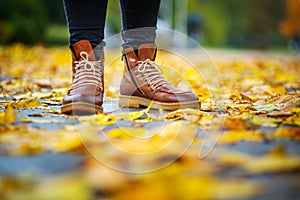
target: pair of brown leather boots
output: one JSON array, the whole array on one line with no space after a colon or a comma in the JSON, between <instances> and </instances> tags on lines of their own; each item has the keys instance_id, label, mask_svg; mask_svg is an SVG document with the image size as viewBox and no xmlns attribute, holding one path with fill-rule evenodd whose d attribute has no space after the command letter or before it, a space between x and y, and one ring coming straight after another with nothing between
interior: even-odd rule
<instances>
[{"instance_id":1,"label":"pair of brown leather boots","mask_svg":"<svg viewBox=\"0 0 300 200\"><path fill-rule=\"evenodd\" d=\"M157 49L155 44L142 44L136 52L133 48L124 49L124 54L125 68L120 87L119 107L133 107L148 106L153 101L152 108L161 108L165 110L175 110L181 108L200 108L200 103L196 95L190 91L186 92L178 90L165 79L159 70L159 66L154 62ZM73 74L72 81L72 85L63 100L63 104L61 108L61 113L66 114L94 114L102 111L104 87L103 75L104 73L104 50L102 46L100 49L93 49L89 41L85 40L81 40L71 47L72 55L72 68Z\"/></svg>"}]
</instances>

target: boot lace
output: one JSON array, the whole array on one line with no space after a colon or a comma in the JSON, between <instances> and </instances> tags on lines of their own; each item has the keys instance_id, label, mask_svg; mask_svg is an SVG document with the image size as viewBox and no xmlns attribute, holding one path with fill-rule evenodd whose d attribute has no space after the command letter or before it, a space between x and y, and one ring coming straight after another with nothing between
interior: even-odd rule
<instances>
[{"instance_id":1,"label":"boot lace","mask_svg":"<svg viewBox=\"0 0 300 200\"><path fill-rule=\"evenodd\" d=\"M160 86L169 85L171 84L162 76L163 72L163 69L157 64L149 59L144 60L146 61L138 61L138 72L142 73L147 83L150 87L151 89L155 90L159 88Z\"/></svg>"},{"instance_id":2,"label":"boot lace","mask_svg":"<svg viewBox=\"0 0 300 200\"><path fill-rule=\"evenodd\" d=\"M102 90L103 90L101 82L102 82L102 73L103 73L101 69L102 61L91 61L90 62L88 53L84 51L83 50L80 54L81 59L80 61L76 61L74 62L75 66L74 80L72 85L72 89L74 89L83 86L90 85L98 87Z\"/></svg>"}]
</instances>

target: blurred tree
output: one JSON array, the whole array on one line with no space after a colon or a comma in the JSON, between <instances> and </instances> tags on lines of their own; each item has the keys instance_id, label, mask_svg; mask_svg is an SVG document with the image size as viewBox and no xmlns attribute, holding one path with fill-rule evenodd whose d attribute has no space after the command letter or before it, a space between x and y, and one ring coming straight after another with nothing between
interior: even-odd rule
<instances>
[{"instance_id":1,"label":"blurred tree","mask_svg":"<svg viewBox=\"0 0 300 200\"><path fill-rule=\"evenodd\" d=\"M221 9L218 4L215 3L215 0L189 0L189 12L192 13L197 13L203 17L203 24L202 22L203 29L203 33L202 44L217 45L221 45L225 43L228 36L228 28L227 23L224 19L224 14L225 16L224 10Z\"/></svg>"},{"instance_id":2,"label":"blurred tree","mask_svg":"<svg viewBox=\"0 0 300 200\"><path fill-rule=\"evenodd\" d=\"M18 42L22 42L28 44L34 43L42 41L44 35L46 24L46 11L42 1L30 0L1 0L0 3L1 10L0 15L0 43L4 44L9 43Z\"/></svg>"},{"instance_id":3,"label":"blurred tree","mask_svg":"<svg viewBox=\"0 0 300 200\"><path fill-rule=\"evenodd\" d=\"M296 53L300 52L300 1L298 0L286 0L286 15L284 20L280 22L279 28L280 32L289 39L288 43L288 47L291 51Z\"/></svg>"},{"instance_id":4,"label":"blurred tree","mask_svg":"<svg viewBox=\"0 0 300 200\"><path fill-rule=\"evenodd\" d=\"M284 6L284 0L277 0L275 4L273 0L261 0L259 3L255 1L251 0L247 0L247 9L249 10L247 14L247 23L244 30L243 29L243 34L245 38L244 44L248 47L261 47L263 48L271 46L273 44L279 44L282 39L278 30L278 25L284 14L284 10L282 9Z\"/></svg>"},{"instance_id":5,"label":"blurred tree","mask_svg":"<svg viewBox=\"0 0 300 200\"><path fill-rule=\"evenodd\" d=\"M300 37L300 1L298 0L286 0L286 15L284 20L282 21L281 22L279 28L280 28L280 32L285 36L291 39L293 39L296 37Z\"/></svg>"},{"instance_id":6,"label":"blurred tree","mask_svg":"<svg viewBox=\"0 0 300 200\"><path fill-rule=\"evenodd\" d=\"M221 8L220 9L224 10L222 20L226 21L226 25L228 28L228 34L226 40L226 44L232 45L235 46L242 46L245 39L245 35L243 33L247 25L248 18L249 14L248 13L252 11L248 8L248 5L247 0L240 1L232 0L228 0L225 2L220 4L220 1L219 3Z\"/></svg>"},{"instance_id":7,"label":"blurred tree","mask_svg":"<svg viewBox=\"0 0 300 200\"><path fill-rule=\"evenodd\" d=\"M279 34L277 26L284 13L283 7L284 5L284 0L277 0L275 4L273 0L262 0L258 2L251 0L228 0L224 1L218 0L189 0L189 12L199 12L203 17L203 34L204 44L215 45L222 45L250 47L268 47L274 44L284 44L284 40Z\"/></svg>"},{"instance_id":8,"label":"blurred tree","mask_svg":"<svg viewBox=\"0 0 300 200\"><path fill-rule=\"evenodd\" d=\"M186 0L188 3L188 11L195 16L201 16L201 28L195 27L193 29L201 31L201 40L202 44L218 46L222 45L250 47L267 47L273 44L285 44L285 41L278 31L278 25L284 16L284 3L287 2L286 19L280 24L280 30L286 37L294 37L300 34L300 9L299 0L276 0L276 4L273 0L262 0L258 2L251 0L228 0L224 1L218 0ZM35 0L0 0L0 5L1 9L0 16L0 43L4 44L6 43L21 42L29 44L39 42L43 42L44 36L48 25L58 24L62 26L66 25L65 15L63 11L62 0L45 0L41 1ZM119 33L121 29L121 18L120 13L119 0L109 0L107 15L107 29L110 34ZM187 25L192 19L186 21L187 28L192 28ZM159 13L163 16L169 13ZM161 2L166 5L168 1ZM53 31L56 35L58 31ZM193 32L194 35L198 33Z\"/></svg>"}]
</instances>

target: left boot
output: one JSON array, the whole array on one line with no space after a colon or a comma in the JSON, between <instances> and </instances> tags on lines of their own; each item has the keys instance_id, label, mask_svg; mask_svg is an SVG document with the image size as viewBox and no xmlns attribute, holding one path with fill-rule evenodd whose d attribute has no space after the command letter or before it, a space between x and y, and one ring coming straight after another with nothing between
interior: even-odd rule
<instances>
[{"instance_id":1,"label":"left boot","mask_svg":"<svg viewBox=\"0 0 300 200\"><path fill-rule=\"evenodd\" d=\"M102 112L103 94L104 85L103 82L103 70L104 52L103 45L98 46L97 49L93 49L91 43L86 40L81 40L73 45L71 48L72 56L72 69L73 75L72 80L72 84L69 90L65 96L64 96L61 109L61 113L65 114L82 115L88 115L97 113Z\"/></svg>"},{"instance_id":2,"label":"left boot","mask_svg":"<svg viewBox=\"0 0 300 200\"><path fill-rule=\"evenodd\" d=\"M125 48L123 57L125 61L125 69L121 83L120 90L119 106L124 107L133 107L148 106L153 101L152 108L158 109L161 108L165 110L174 110L182 108L200 108L200 103L197 96L190 91L182 91L177 89L162 76L161 69L154 61L156 55L157 49L155 44L143 44L136 51L132 48Z\"/></svg>"}]
</instances>

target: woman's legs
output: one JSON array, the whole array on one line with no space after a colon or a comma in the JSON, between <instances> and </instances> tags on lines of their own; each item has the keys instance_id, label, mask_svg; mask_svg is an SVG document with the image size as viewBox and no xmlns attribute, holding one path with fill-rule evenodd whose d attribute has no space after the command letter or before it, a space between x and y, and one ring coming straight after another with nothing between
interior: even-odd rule
<instances>
[{"instance_id":1,"label":"woman's legs","mask_svg":"<svg viewBox=\"0 0 300 200\"><path fill-rule=\"evenodd\" d=\"M85 39L90 41L94 47L101 43L104 37L104 30L107 5L107 0L64 0L64 6L70 34L70 46L81 40ZM123 22L123 38L124 42L123 46L124 48L132 46L137 49L140 44L149 43L154 43L156 35L155 33L160 3L160 0L120 0Z\"/></svg>"},{"instance_id":2,"label":"woman's legs","mask_svg":"<svg viewBox=\"0 0 300 200\"><path fill-rule=\"evenodd\" d=\"M141 44L150 43L155 43L157 21L160 4L160 0L120 0L121 8L122 12L123 32L122 36L124 41L123 46L124 49L130 47L137 49Z\"/></svg>"},{"instance_id":3,"label":"woman's legs","mask_svg":"<svg viewBox=\"0 0 300 200\"><path fill-rule=\"evenodd\" d=\"M63 0L64 4L64 7L68 23L68 26L70 34L70 46L73 46L77 42L81 40L89 40L94 48L103 41L104 35L105 17L106 19L107 0Z\"/></svg>"}]
</instances>

